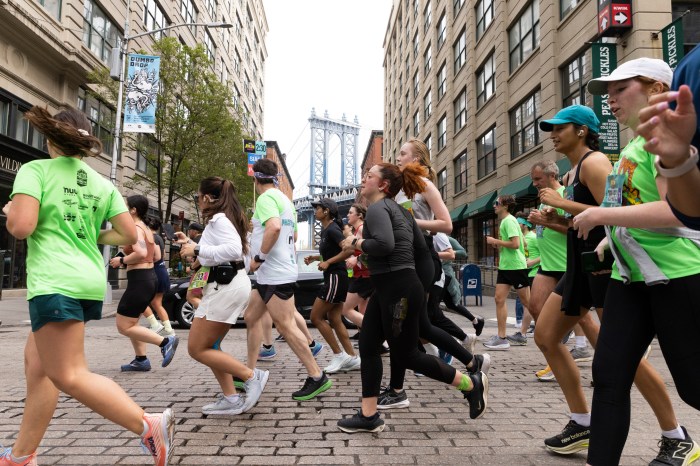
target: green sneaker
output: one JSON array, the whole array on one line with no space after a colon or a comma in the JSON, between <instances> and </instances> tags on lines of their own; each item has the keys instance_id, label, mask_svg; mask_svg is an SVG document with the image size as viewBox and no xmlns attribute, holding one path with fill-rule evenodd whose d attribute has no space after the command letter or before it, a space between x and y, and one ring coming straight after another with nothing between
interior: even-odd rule
<instances>
[{"instance_id":1,"label":"green sneaker","mask_svg":"<svg viewBox=\"0 0 700 466\"><path fill-rule=\"evenodd\" d=\"M306 401L311 399L324 392L332 387L332 381L327 376L325 372L322 372L322 377L317 381L311 377L307 377L303 387L298 391L292 394L292 398L298 401Z\"/></svg>"}]
</instances>

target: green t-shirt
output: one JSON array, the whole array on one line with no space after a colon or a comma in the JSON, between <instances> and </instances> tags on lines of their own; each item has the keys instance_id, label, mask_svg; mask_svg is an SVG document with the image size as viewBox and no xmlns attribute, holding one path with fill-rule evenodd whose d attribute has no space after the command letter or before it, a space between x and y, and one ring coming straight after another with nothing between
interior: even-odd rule
<instances>
[{"instance_id":1,"label":"green t-shirt","mask_svg":"<svg viewBox=\"0 0 700 466\"><path fill-rule=\"evenodd\" d=\"M521 229L519 224L514 216L510 214L501 221L499 228L500 240L508 242L512 238L517 236L519 239L519 247L514 249L503 247L499 249L500 256L499 267L500 270L521 270L527 268L525 256L524 241Z\"/></svg>"},{"instance_id":2,"label":"green t-shirt","mask_svg":"<svg viewBox=\"0 0 700 466\"><path fill-rule=\"evenodd\" d=\"M684 277L700 273L700 249L688 239L673 237L656 233L641 229L629 228L629 233L635 239L664 274L670 279ZM613 174L626 174L622 194L622 205L633 205L661 200L656 183L657 172L654 163L654 156L643 149L645 142L642 137L635 137L621 152L619 161L614 165ZM630 268L632 281L643 281L643 277L636 263L628 253L615 241ZM615 265L612 274L613 279L622 280Z\"/></svg>"},{"instance_id":3,"label":"green t-shirt","mask_svg":"<svg viewBox=\"0 0 700 466\"><path fill-rule=\"evenodd\" d=\"M538 240L535 232L529 231L525 236L525 242L527 243L526 252L526 260L532 260L536 259L540 257L540 252L538 244ZM537 273L540 267L539 263L530 268L528 275L530 277L534 277Z\"/></svg>"},{"instance_id":4,"label":"green t-shirt","mask_svg":"<svg viewBox=\"0 0 700 466\"><path fill-rule=\"evenodd\" d=\"M540 252L540 266L543 271L562 272L566 271L567 253L567 240L566 235L550 228L545 227L538 225L535 229L538 240L538 245ZM565 186L562 186L556 190L564 198ZM559 215L564 216L566 212L562 209L556 209ZM550 206L541 203L538 210L542 210Z\"/></svg>"},{"instance_id":5,"label":"green t-shirt","mask_svg":"<svg viewBox=\"0 0 700 466\"><path fill-rule=\"evenodd\" d=\"M40 204L37 226L27 240L28 299L46 294L59 294L78 299L103 301L106 287L106 271L101 252L96 243L103 222L117 215L127 211L123 198L112 184L81 160L62 156L54 159L33 161L23 165L17 174L14 184L11 198L18 194L24 194L36 198Z\"/></svg>"}]
</instances>

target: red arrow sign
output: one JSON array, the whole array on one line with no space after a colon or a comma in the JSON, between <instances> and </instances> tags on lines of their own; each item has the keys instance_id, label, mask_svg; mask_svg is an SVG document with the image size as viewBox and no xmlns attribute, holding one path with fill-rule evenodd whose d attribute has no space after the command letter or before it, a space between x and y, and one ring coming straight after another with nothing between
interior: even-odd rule
<instances>
[{"instance_id":1,"label":"red arrow sign","mask_svg":"<svg viewBox=\"0 0 700 466\"><path fill-rule=\"evenodd\" d=\"M612 8L613 26L616 27L622 26L625 27L632 27L632 22L631 5L627 4L612 4Z\"/></svg>"}]
</instances>

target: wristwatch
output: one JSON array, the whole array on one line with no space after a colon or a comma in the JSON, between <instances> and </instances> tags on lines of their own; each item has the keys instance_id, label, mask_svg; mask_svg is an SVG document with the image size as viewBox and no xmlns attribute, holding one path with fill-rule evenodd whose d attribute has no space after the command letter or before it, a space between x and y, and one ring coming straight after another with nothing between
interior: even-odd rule
<instances>
[{"instance_id":1,"label":"wristwatch","mask_svg":"<svg viewBox=\"0 0 700 466\"><path fill-rule=\"evenodd\" d=\"M254 257L254 261L258 262L259 263L264 263L265 261L265 259L261 259L259 255L256 254Z\"/></svg>"},{"instance_id":2,"label":"wristwatch","mask_svg":"<svg viewBox=\"0 0 700 466\"><path fill-rule=\"evenodd\" d=\"M197 256L198 256L198 255L200 251L200 245L198 244L194 247L193 252L194 250L194 255Z\"/></svg>"},{"instance_id":3,"label":"wristwatch","mask_svg":"<svg viewBox=\"0 0 700 466\"><path fill-rule=\"evenodd\" d=\"M359 237L358 239L357 237L353 239L351 243L352 246L355 246L358 241Z\"/></svg>"},{"instance_id":4,"label":"wristwatch","mask_svg":"<svg viewBox=\"0 0 700 466\"><path fill-rule=\"evenodd\" d=\"M125 265L124 260L124 256L120 256L119 259L120 259L120 263L121 265Z\"/></svg>"},{"instance_id":5,"label":"wristwatch","mask_svg":"<svg viewBox=\"0 0 700 466\"><path fill-rule=\"evenodd\" d=\"M662 161L658 155L655 158L655 167L658 173L662 176L668 178L678 177L684 175L694 169L698 162L699 158L698 151L695 147L691 145L690 150L689 158L684 161L681 165L673 168L664 168L661 164Z\"/></svg>"}]
</instances>

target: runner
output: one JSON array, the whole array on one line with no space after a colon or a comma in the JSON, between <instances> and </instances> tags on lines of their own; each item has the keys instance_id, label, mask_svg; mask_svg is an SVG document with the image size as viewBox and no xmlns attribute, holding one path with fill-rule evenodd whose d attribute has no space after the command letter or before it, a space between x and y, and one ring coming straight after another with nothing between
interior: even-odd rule
<instances>
[{"instance_id":1,"label":"runner","mask_svg":"<svg viewBox=\"0 0 700 466\"><path fill-rule=\"evenodd\" d=\"M55 411L61 391L107 419L140 436L143 449L152 455L157 466L167 465L173 452L174 416L170 407L161 414L147 414L114 381L89 371L85 357L85 322L101 318L106 279L103 259L97 245L133 243L137 240L136 228L117 189L81 159L101 153L101 141L91 134L91 123L84 114L69 106L52 117L44 108L36 106L23 114L35 129L46 137L50 159L33 161L23 164L16 176L10 201L3 207L9 233L18 239L27 239L28 299L32 329L27 340L24 357L27 391L22 422L14 445L0 452L0 466L36 466L37 451ZM112 222L113 230L99 230L104 221Z\"/></svg>"},{"instance_id":2,"label":"runner","mask_svg":"<svg viewBox=\"0 0 700 466\"><path fill-rule=\"evenodd\" d=\"M526 213L520 212L515 216L523 234L526 261L526 265L528 272L528 282L531 289L536 274L540 267L540 254L537 235L532 230L533 224L528 221ZM525 339L533 319L529 311L526 313L518 295L516 299L516 327L521 330L510 336L507 336L509 343L517 345L522 343L523 339Z\"/></svg>"},{"instance_id":3,"label":"runner","mask_svg":"<svg viewBox=\"0 0 700 466\"><path fill-rule=\"evenodd\" d=\"M374 291L374 287L369 277L369 271L366 265L366 256L359 251L354 251L353 255L346 260L346 265L351 268L353 274L343 308L343 315L361 329L363 318L369 298ZM366 214L366 208L360 204L353 204L349 210L348 215L348 223L352 228L352 234L356 237L361 239L364 221Z\"/></svg>"},{"instance_id":4,"label":"runner","mask_svg":"<svg viewBox=\"0 0 700 466\"><path fill-rule=\"evenodd\" d=\"M445 304L446 308L454 311L466 318L471 322L475 330L475 334L477 337L481 335L486 320L481 316L472 314L465 306L460 304L462 295L460 286L455 274L453 263L453 259L467 259L466 249L453 237L447 236L451 248L454 252L454 258L449 260L441 257L442 269L445 275L445 284L443 289L442 302Z\"/></svg>"},{"instance_id":5,"label":"runner","mask_svg":"<svg viewBox=\"0 0 700 466\"><path fill-rule=\"evenodd\" d=\"M154 268L157 278L157 284L156 293L149 306L144 313L144 317L148 320L151 330L163 336L175 336L167 312L162 304L163 294L170 289L170 280L167 268L163 260L165 248L165 244L163 239L160 235L161 223L160 219L150 219L148 225L153 235L154 241L158 247L154 249L155 259ZM161 322L156 319L153 310L156 312Z\"/></svg>"}]
</instances>

